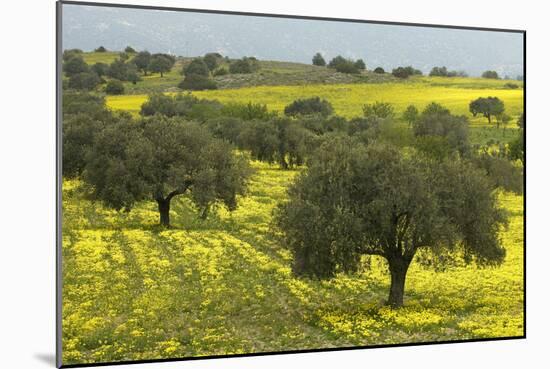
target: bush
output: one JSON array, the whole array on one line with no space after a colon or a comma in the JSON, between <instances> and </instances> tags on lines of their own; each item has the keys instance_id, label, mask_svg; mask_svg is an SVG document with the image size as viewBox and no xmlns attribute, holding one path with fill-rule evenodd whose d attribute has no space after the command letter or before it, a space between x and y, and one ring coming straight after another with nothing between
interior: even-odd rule
<instances>
[{"instance_id":1,"label":"bush","mask_svg":"<svg viewBox=\"0 0 550 369\"><path fill-rule=\"evenodd\" d=\"M210 90L217 89L217 85L216 82L202 75L196 74L189 74L185 76L184 80L179 83L178 87L184 90L197 90L195 91L204 90Z\"/></svg>"},{"instance_id":2,"label":"bush","mask_svg":"<svg viewBox=\"0 0 550 369\"><path fill-rule=\"evenodd\" d=\"M239 118L243 120L262 120L266 121L276 117L276 112L269 112L265 104L253 104L251 101L247 104L233 103L229 103L224 106L221 110L222 115L229 117Z\"/></svg>"},{"instance_id":3,"label":"bush","mask_svg":"<svg viewBox=\"0 0 550 369\"><path fill-rule=\"evenodd\" d=\"M216 69L213 73L214 76L223 76L228 74L229 73L227 69L223 67Z\"/></svg>"},{"instance_id":4,"label":"bush","mask_svg":"<svg viewBox=\"0 0 550 369\"><path fill-rule=\"evenodd\" d=\"M101 46L97 48L93 51L98 52L105 52L108 50L103 46Z\"/></svg>"},{"instance_id":5,"label":"bush","mask_svg":"<svg viewBox=\"0 0 550 369\"><path fill-rule=\"evenodd\" d=\"M326 100L322 100L318 97L313 97L311 98L303 99L299 99L286 106L284 110L285 115L289 116L310 115L315 115L317 114L325 117L331 115L333 111L332 105Z\"/></svg>"},{"instance_id":6,"label":"bush","mask_svg":"<svg viewBox=\"0 0 550 369\"><path fill-rule=\"evenodd\" d=\"M112 80L108 82L106 86L105 91L108 95L120 95L124 93L124 86L122 82L117 80Z\"/></svg>"},{"instance_id":7,"label":"bush","mask_svg":"<svg viewBox=\"0 0 550 369\"><path fill-rule=\"evenodd\" d=\"M206 62L201 58L195 58L188 64L183 67L182 72L185 76L192 75L198 75L202 76L207 77L209 76L210 72L209 68Z\"/></svg>"},{"instance_id":8,"label":"bush","mask_svg":"<svg viewBox=\"0 0 550 369\"><path fill-rule=\"evenodd\" d=\"M203 99L199 99L190 94L178 94L174 96L165 95L160 93L149 95L148 99L141 107L140 115L145 116L151 116L157 114L165 115L170 117L175 116L180 116L201 121L206 120L203 118L214 118L219 117L222 106L219 102Z\"/></svg>"},{"instance_id":9,"label":"bush","mask_svg":"<svg viewBox=\"0 0 550 369\"><path fill-rule=\"evenodd\" d=\"M489 70L482 73L482 78L493 79L499 79L498 73L495 71L491 71Z\"/></svg>"},{"instance_id":10,"label":"bush","mask_svg":"<svg viewBox=\"0 0 550 369\"><path fill-rule=\"evenodd\" d=\"M77 55L73 55L67 59L63 64L63 70L67 78L80 73L88 72L89 68L82 57L83 56Z\"/></svg>"},{"instance_id":11,"label":"bush","mask_svg":"<svg viewBox=\"0 0 550 369\"><path fill-rule=\"evenodd\" d=\"M70 59L75 56L82 56L80 55L84 52L80 49L66 49L68 50L64 50L62 58L64 62L68 61Z\"/></svg>"},{"instance_id":12,"label":"bush","mask_svg":"<svg viewBox=\"0 0 550 369\"><path fill-rule=\"evenodd\" d=\"M218 53L208 53L206 54L205 54L203 59L207 66L210 72L217 68L219 62L223 57Z\"/></svg>"},{"instance_id":13,"label":"bush","mask_svg":"<svg viewBox=\"0 0 550 369\"><path fill-rule=\"evenodd\" d=\"M101 81L99 77L96 73L92 72L85 72L79 73L74 75L69 78L68 86L70 89L83 90L89 91L94 89L99 85Z\"/></svg>"},{"instance_id":14,"label":"bush","mask_svg":"<svg viewBox=\"0 0 550 369\"><path fill-rule=\"evenodd\" d=\"M256 58L248 57L243 58L235 61L230 64L229 68L229 72L233 74L247 74L255 72L259 69L259 64Z\"/></svg>"},{"instance_id":15,"label":"bush","mask_svg":"<svg viewBox=\"0 0 550 369\"><path fill-rule=\"evenodd\" d=\"M127 53L136 53L136 50L130 46L128 46L123 50Z\"/></svg>"},{"instance_id":16,"label":"bush","mask_svg":"<svg viewBox=\"0 0 550 369\"><path fill-rule=\"evenodd\" d=\"M355 67L360 70L364 70L366 69L366 65L364 61L361 59L359 59L355 61Z\"/></svg>"},{"instance_id":17,"label":"bush","mask_svg":"<svg viewBox=\"0 0 550 369\"><path fill-rule=\"evenodd\" d=\"M394 117L394 109L392 104L383 102L378 102L378 101L372 104L367 104L363 106L363 113L366 118L371 118L390 119Z\"/></svg>"},{"instance_id":18,"label":"bush","mask_svg":"<svg viewBox=\"0 0 550 369\"><path fill-rule=\"evenodd\" d=\"M99 77L103 77L103 76L107 75L109 69L109 65L108 65L104 63L98 62L91 66L92 71L96 73Z\"/></svg>"},{"instance_id":19,"label":"bush","mask_svg":"<svg viewBox=\"0 0 550 369\"><path fill-rule=\"evenodd\" d=\"M504 85L505 88L510 89L515 89L519 88L519 85L515 83L511 83L509 82Z\"/></svg>"},{"instance_id":20,"label":"bush","mask_svg":"<svg viewBox=\"0 0 550 369\"><path fill-rule=\"evenodd\" d=\"M380 74L384 74L385 72L385 71L382 67L378 67L374 69L374 73Z\"/></svg>"},{"instance_id":21,"label":"bush","mask_svg":"<svg viewBox=\"0 0 550 369\"><path fill-rule=\"evenodd\" d=\"M312 64L318 66L326 66L326 62L322 55L319 52L315 54L312 59Z\"/></svg>"},{"instance_id":22,"label":"bush","mask_svg":"<svg viewBox=\"0 0 550 369\"><path fill-rule=\"evenodd\" d=\"M392 70L392 73L395 77L404 79L409 77L413 75L422 75L422 72L410 66L406 66L408 67L399 67Z\"/></svg>"}]
</instances>

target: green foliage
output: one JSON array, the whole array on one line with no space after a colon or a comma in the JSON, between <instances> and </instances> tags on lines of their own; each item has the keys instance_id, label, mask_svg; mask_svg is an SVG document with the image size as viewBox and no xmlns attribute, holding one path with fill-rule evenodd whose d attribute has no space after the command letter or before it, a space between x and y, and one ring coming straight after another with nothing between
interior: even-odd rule
<instances>
[{"instance_id":1,"label":"green foliage","mask_svg":"<svg viewBox=\"0 0 550 369\"><path fill-rule=\"evenodd\" d=\"M482 114L487 119L489 124L491 123L491 118L498 115L503 114L505 109L504 104L498 97L492 97L490 96L486 98L481 97L475 100L471 101L469 105L469 110L475 118L478 114ZM497 129L499 123L497 120Z\"/></svg>"},{"instance_id":2,"label":"green foliage","mask_svg":"<svg viewBox=\"0 0 550 369\"><path fill-rule=\"evenodd\" d=\"M67 77L70 77L81 73L85 73L89 71L89 67L81 56L77 54L69 54L68 58L63 64L63 71Z\"/></svg>"},{"instance_id":3,"label":"green foliage","mask_svg":"<svg viewBox=\"0 0 550 369\"><path fill-rule=\"evenodd\" d=\"M132 60L132 62L136 65L137 69L145 75L147 74L147 72L149 65L151 61L151 54L147 51L142 51L138 53L137 53Z\"/></svg>"},{"instance_id":4,"label":"green foliage","mask_svg":"<svg viewBox=\"0 0 550 369\"><path fill-rule=\"evenodd\" d=\"M326 62L321 53L317 52L313 57L312 60L312 64L318 66L326 66Z\"/></svg>"},{"instance_id":5,"label":"green foliage","mask_svg":"<svg viewBox=\"0 0 550 369\"><path fill-rule=\"evenodd\" d=\"M389 103L385 102L380 102L376 101L375 103L363 105L363 115L368 118L371 117L383 119L392 119L395 114L393 105Z\"/></svg>"},{"instance_id":6,"label":"green foliage","mask_svg":"<svg viewBox=\"0 0 550 369\"><path fill-rule=\"evenodd\" d=\"M62 106L62 112L64 118L71 115L82 114L86 115L95 119L105 119L105 115L108 111L105 105L105 99L99 95L78 91L63 91Z\"/></svg>"},{"instance_id":7,"label":"green foliage","mask_svg":"<svg viewBox=\"0 0 550 369\"><path fill-rule=\"evenodd\" d=\"M130 46L127 46L124 50L124 52L129 53L136 53L136 50Z\"/></svg>"},{"instance_id":8,"label":"green foliage","mask_svg":"<svg viewBox=\"0 0 550 369\"><path fill-rule=\"evenodd\" d=\"M405 79L411 76L416 75L422 75L422 71L415 69L411 66L406 66L408 67L399 67L392 70L392 75L393 75L398 78Z\"/></svg>"},{"instance_id":9,"label":"green foliage","mask_svg":"<svg viewBox=\"0 0 550 369\"><path fill-rule=\"evenodd\" d=\"M256 58L250 57L243 57L242 59L233 61L229 66L229 72L232 74L247 74L256 72L261 68Z\"/></svg>"},{"instance_id":10,"label":"green foliage","mask_svg":"<svg viewBox=\"0 0 550 369\"><path fill-rule=\"evenodd\" d=\"M105 92L109 95L119 95L124 94L124 86L122 82L118 80L110 80L107 84L105 88Z\"/></svg>"},{"instance_id":11,"label":"green foliage","mask_svg":"<svg viewBox=\"0 0 550 369\"><path fill-rule=\"evenodd\" d=\"M185 76L192 75L199 75L204 77L208 77L210 75L210 71L208 66L204 59L202 58L195 58L188 64L183 67L182 72Z\"/></svg>"},{"instance_id":12,"label":"green foliage","mask_svg":"<svg viewBox=\"0 0 550 369\"><path fill-rule=\"evenodd\" d=\"M285 107L284 110L285 115L290 116L317 115L323 116L325 117L330 115L334 112L331 104L327 100L321 99L318 97L311 97L313 98L299 99L294 101L290 104Z\"/></svg>"},{"instance_id":13,"label":"green foliage","mask_svg":"<svg viewBox=\"0 0 550 369\"><path fill-rule=\"evenodd\" d=\"M229 103L225 104L221 110L221 115L229 117L239 118L243 120L269 120L275 118L277 114L274 112L270 112L265 104L255 104L251 102L246 104L236 103Z\"/></svg>"},{"instance_id":14,"label":"green foliage","mask_svg":"<svg viewBox=\"0 0 550 369\"><path fill-rule=\"evenodd\" d=\"M487 176L492 183L494 188L501 188L507 191L513 192L517 194L522 194L523 190L523 177L521 168L516 166L504 157L486 150L475 155L473 161L476 166L484 170Z\"/></svg>"},{"instance_id":15,"label":"green foliage","mask_svg":"<svg viewBox=\"0 0 550 369\"><path fill-rule=\"evenodd\" d=\"M102 82L98 75L94 72L83 72L76 74L72 75L69 79L68 86L70 89L83 90L89 91L94 89Z\"/></svg>"},{"instance_id":16,"label":"green foliage","mask_svg":"<svg viewBox=\"0 0 550 369\"><path fill-rule=\"evenodd\" d=\"M516 89L520 87L518 84L510 82L507 83L503 86L508 89Z\"/></svg>"},{"instance_id":17,"label":"green foliage","mask_svg":"<svg viewBox=\"0 0 550 369\"><path fill-rule=\"evenodd\" d=\"M153 54L150 61L148 66L148 70L154 73L160 73L160 76L163 77L164 73L169 72L172 68L175 62L175 58L172 57L166 54Z\"/></svg>"},{"instance_id":18,"label":"green foliage","mask_svg":"<svg viewBox=\"0 0 550 369\"><path fill-rule=\"evenodd\" d=\"M128 63L119 58L115 60L110 64L106 74L110 77L116 79L120 81L126 81L137 82L139 79L137 67L134 63Z\"/></svg>"},{"instance_id":19,"label":"green foliage","mask_svg":"<svg viewBox=\"0 0 550 369\"><path fill-rule=\"evenodd\" d=\"M419 112L417 108L413 105L409 105L405 110L403 113L402 118L411 126L415 123L419 116Z\"/></svg>"},{"instance_id":20,"label":"green foliage","mask_svg":"<svg viewBox=\"0 0 550 369\"><path fill-rule=\"evenodd\" d=\"M356 68L360 70L364 70L366 69L366 65L365 62L361 59L357 59L354 64Z\"/></svg>"},{"instance_id":21,"label":"green foliage","mask_svg":"<svg viewBox=\"0 0 550 369\"><path fill-rule=\"evenodd\" d=\"M374 73L380 74L384 74L385 72L385 70L381 67L377 67L374 69Z\"/></svg>"},{"instance_id":22,"label":"green foliage","mask_svg":"<svg viewBox=\"0 0 550 369\"><path fill-rule=\"evenodd\" d=\"M461 251L467 262L474 260L481 265L503 263L505 252L499 241L498 229L505 221L503 213L497 208L495 196L483 173L463 161L436 162L406 155L387 145L364 145L349 137L334 136L332 140L324 142L311 159L305 171L288 190L289 201L279 205L275 213L275 221L294 257L293 271L297 274L330 279L340 272L355 272L359 267L362 255L378 255L387 259L392 278L388 303L393 306L402 306L406 272L418 249L429 249L434 252L445 250Z\"/></svg>"},{"instance_id":23,"label":"green foliage","mask_svg":"<svg viewBox=\"0 0 550 369\"><path fill-rule=\"evenodd\" d=\"M141 116L152 116L158 114L164 115L170 117L179 116L194 120L204 121L210 118L220 117L221 113L222 105L216 101L204 99L200 99L190 94L178 94L173 96L162 94L150 94L146 102L142 104L140 112Z\"/></svg>"},{"instance_id":24,"label":"green foliage","mask_svg":"<svg viewBox=\"0 0 550 369\"><path fill-rule=\"evenodd\" d=\"M215 81L205 76L198 74L187 74L183 80L178 84L178 87L184 90L194 90L198 91L203 90L210 90L217 89L217 85Z\"/></svg>"},{"instance_id":25,"label":"green foliage","mask_svg":"<svg viewBox=\"0 0 550 369\"><path fill-rule=\"evenodd\" d=\"M104 46L100 46L93 51L95 52L107 52L107 50Z\"/></svg>"},{"instance_id":26,"label":"green foliage","mask_svg":"<svg viewBox=\"0 0 550 369\"><path fill-rule=\"evenodd\" d=\"M207 66L210 72L214 71L217 67L219 63L223 58L219 53L208 53L204 55L203 60Z\"/></svg>"},{"instance_id":27,"label":"green foliage","mask_svg":"<svg viewBox=\"0 0 550 369\"><path fill-rule=\"evenodd\" d=\"M65 62L72 58L76 56L78 56L82 57L83 51L80 49L67 49L65 50L64 51L62 57L63 62Z\"/></svg>"},{"instance_id":28,"label":"green foliage","mask_svg":"<svg viewBox=\"0 0 550 369\"><path fill-rule=\"evenodd\" d=\"M433 136L444 137L447 141L450 148L463 156L468 154L470 149L468 133L468 119L464 116L452 115L449 110L436 103L430 103L423 111L419 118L413 124L413 131L415 136ZM436 142L431 142L432 146ZM444 146L439 146L440 149Z\"/></svg>"},{"instance_id":29,"label":"green foliage","mask_svg":"<svg viewBox=\"0 0 550 369\"><path fill-rule=\"evenodd\" d=\"M518 119L517 124L519 128L517 138L512 141L509 146L508 151L508 155L511 160L520 160L523 165L525 165L525 152L524 131L525 123L524 114L522 113Z\"/></svg>"},{"instance_id":30,"label":"green foliage","mask_svg":"<svg viewBox=\"0 0 550 369\"><path fill-rule=\"evenodd\" d=\"M201 214L205 216L210 208L219 202L232 212L237 206L237 195L244 194L250 172L246 159L233 153L231 146L214 138L206 129L194 123L187 122L177 118L168 118L157 116L136 122L130 121L122 121L106 127L95 137L94 142L86 157L86 168L83 174L83 179L91 185L93 197L111 208L130 210L136 202L148 199L157 201L162 225L169 226L170 201L176 196L190 193L190 198Z\"/></svg>"},{"instance_id":31,"label":"green foliage","mask_svg":"<svg viewBox=\"0 0 550 369\"><path fill-rule=\"evenodd\" d=\"M287 118L278 118L271 121L251 121L243 124L243 128L238 138L239 146L244 149L251 151L252 158L269 163L278 163L282 169L287 169L304 164L307 156L315 144L315 136L298 123Z\"/></svg>"},{"instance_id":32,"label":"green foliage","mask_svg":"<svg viewBox=\"0 0 550 369\"><path fill-rule=\"evenodd\" d=\"M217 69L213 72L214 77L215 76L223 76L228 74L229 72L225 67L222 67Z\"/></svg>"},{"instance_id":33,"label":"green foliage","mask_svg":"<svg viewBox=\"0 0 550 369\"><path fill-rule=\"evenodd\" d=\"M109 70L109 65L105 64L107 63L97 62L99 63L96 63L91 66L91 70L96 73L99 77L102 77L107 75Z\"/></svg>"},{"instance_id":34,"label":"green foliage","mask_svg":"<svg viewBox=\"0 0 550 369\"><path fill-rule=\"evenodd\" d=\"M361 66L365 63L361 64L362 60L354 61L350 59L346 59L339 55L331 60L328 65L329 68L332 68L341 73L356 74L360 73Z\"/></svg>"},{"instance_id":35,"label":"green foliage","mask_svg":"<svg viewBox=\"0 0 550 369\"><path fill-rule=\"evenodd\" d=\"M491 71L489 70L482 73L482 78L493 79L499 79L499 76L497 72L495 71Z\"/></svg>"}]
</instances>

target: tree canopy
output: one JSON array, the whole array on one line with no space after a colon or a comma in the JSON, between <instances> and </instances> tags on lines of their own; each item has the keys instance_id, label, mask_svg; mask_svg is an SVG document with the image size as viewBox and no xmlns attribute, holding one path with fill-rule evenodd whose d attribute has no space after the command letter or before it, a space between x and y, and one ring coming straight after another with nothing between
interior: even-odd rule
<instances>
[{"instance_id":1,"label":"tree canopy","mask_svg":"<svg viewBox=\"0 0 550 369\"><path fill-rule=\"evenodd\" d=\"M470 102L469 107L470 111L474 117L481 113L487 119L489 124L491 123L491 118L503 113L505 109L503 101L496 97L492 97L490 96L486 98L481 97L477 99ZM497 129L500 123L497 120Z\"/></svg>"},{"instance_id":2,"label":"tree canopy","mask_svg":"<svg viewBox=\"0 0 550 369\"><path fill-rule=\"evenodd\" d=\"M157 202L160 215L160 223L165 226L170 226L170 202L175 196L187 194L202 216L206 217L209 209L216 204L222 204L231 211L237 208L237 196L244 194L250 170L247 160L241 155L235 154L229 144L216 139L203 127L198 124L157 115L140 121L122 120L103 129L96 135L93 143L86 156L86 165L83 175L84 180L93 186L93 197L110 207L129 211L137 201L152 200Z\"/></svg>"},{"instance_id":3,"label":"tree canopy","mask_svg":"<svg viewBox=\"0 0 550 369\"><path fill-rule=\"evenodd\" d=\"M357 270L362 255L379 255L387 260L391 276L388 305L402 306L407 269L419 249L426 249L434 253L450 250L461 254L467 262L474 261L481 265L496 265L504 260L505 250L500 244L498 236L499 226L505 222L505 216L498 208L491 186L482 172L466 162L460 160L439 162L423 158L418 155L407 155L392 147L384 144L363 145L354 138L343 136L335 136L330 140L325 141L308 163L308 167L288 190L289 201L278 205L275 214L275 221L294 257L293 270L297 275L306 275L319 278L330 278L341 272L353 272Z\"/></svg>"}]
</instances>

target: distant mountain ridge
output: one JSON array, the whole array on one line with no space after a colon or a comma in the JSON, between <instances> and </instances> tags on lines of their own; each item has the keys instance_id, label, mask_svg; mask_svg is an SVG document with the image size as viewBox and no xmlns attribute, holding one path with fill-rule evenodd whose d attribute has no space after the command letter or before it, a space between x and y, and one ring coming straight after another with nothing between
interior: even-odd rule
<instances>
[{"instance_id":1,"label":"distant mountain ridge","mask_svg":"<svg viewBox=\"0 0 550 369\"><path fill-rule=\"evenodd\" d=\"M452 70L462 70L475 77L487 70L496 70L500 75L514 77L523 74L523 34L515 33L464 30L324 21L216 14L192 13L71 5L65 4L63 8L63 47L90 50L102 45L111 50L122 50L127 44L139 50L148 50L152 52L167 52L184 56L195 56L214 51L231 57L254 56L260 59L310 63L314 53L320 51L327 60L339 54L345 57L364 59L369 69L379 66L387 69L410 64L426 73L434 66L444 66Z\"/></svg>"}]
</instances>

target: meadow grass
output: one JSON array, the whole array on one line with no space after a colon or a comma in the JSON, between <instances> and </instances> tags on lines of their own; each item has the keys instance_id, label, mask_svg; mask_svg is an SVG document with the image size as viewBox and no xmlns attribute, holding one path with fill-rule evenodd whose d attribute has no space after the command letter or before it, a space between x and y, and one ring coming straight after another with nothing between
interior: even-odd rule
<instances>
[{"instance_id":1,"label":"meadow grass","mask_svg":"<svg viewBox=\"0 0 550 369\"><path fill-rule=\"evenodd\" d=\"M109 64L119 57L120 52L110 51L104 52L88 52L82 53L82 57L87 64L92 65L96 63L102 63Z\"/></svg>"},{"instance_id":2,"label":"meadow grass","mask_svg":"<svg viewBox=\"0 0 550 369\"><path fill-rule=\"evenodd\" d=\"M404 307L394 311L383 305L390 286L386 263L375 256L368 259L370 266L351 276L340 275L330 282L295 278L291 272L291 253L280 244L270 225L272 210L277 203L286 199L286 188L300 170L282 170L264 163L252 162L256 171L252 179L248 196L240 199L239 208L231 214L220 207L205 221L200 220L187 197L175 198L171 212L173 228L164 230L158 226L158 215L154 201L140 203L130 212L115 212L87 199L85 187L79 180L64 180L63 188L63 364L265 352L271 351L511 336L523 335L523 197L505 193L499 194L499 203L510 213L510 225L500 233L508 255L502 267L484 269L459 263L442 273L427 269L418 260L414 261L408 274Z\"/></svg>"},{"instance_id":3,"label":"meadow grass","mask_svg":"<svg viewBox=\"0 0 550 369\"><path fill-rule=\"evenodd\" d=\"M392 103L399 117L410 103L421 109L431 102L438 102L450 109L455 114L468 115L473 126L488 126L487 120L480 116L473 118L469 112L469 102L479 97L496 96L504 101L507 113L516 119L523 110L523 90L497 88L491 83L485 87L460 87L455 78L448 78L450 85L441 85L437 78L434 85L422 79L412 82L373 84L343 84L288 86L262 86L234 89L200 91L192 92L195 96L203 98L214 99L223 103L232 102L246 103L250 102L266 104L270 110L282 113L285 106L297 99L318 96L328 100L333 106L336 114L349 118L362 116L362 108L364 104L380 101ZM107 96L107 105L112 108L138 113L143 102L147 99L146 95Z\"/></svg>"}]
</instances>

